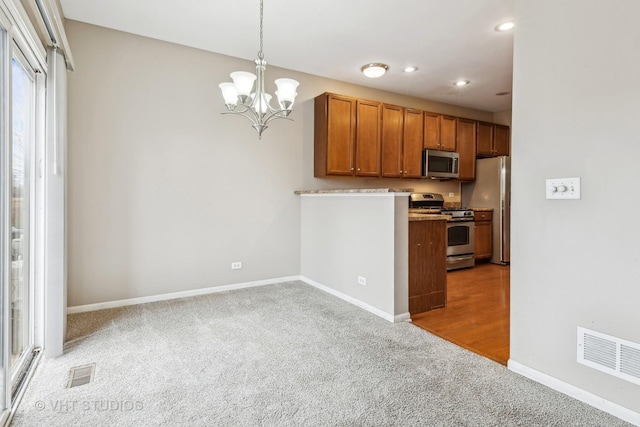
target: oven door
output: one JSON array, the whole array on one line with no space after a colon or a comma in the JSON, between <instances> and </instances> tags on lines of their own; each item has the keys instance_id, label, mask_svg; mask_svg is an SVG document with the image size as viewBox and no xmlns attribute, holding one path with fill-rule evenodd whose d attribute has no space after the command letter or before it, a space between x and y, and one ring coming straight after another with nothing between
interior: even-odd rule
<instances>
[{"instance_id":1,"label":"oven door","mask_svg":"<svg viewBox=\"0 0 640 427\"><path fill-rule=\"evenodd\" d=\"M447 222L447 270L452 270L460 268L473 267L475 263L474 254L474 224L473 220L466 220L460 221L452 220Z\"/></svg>"}]
</instances>

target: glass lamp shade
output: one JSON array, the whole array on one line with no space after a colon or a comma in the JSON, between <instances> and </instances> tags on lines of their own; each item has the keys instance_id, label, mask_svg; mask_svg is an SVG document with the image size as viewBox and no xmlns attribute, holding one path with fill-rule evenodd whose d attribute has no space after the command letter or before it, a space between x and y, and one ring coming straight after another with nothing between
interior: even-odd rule
<instances>
[{"instance_id":1,"label":"glass lamp shade","mask_svg":"<svg viewBox=\"0 0 640 427\"><path fill-rule=\"evenodd\" d=\"M238 97L238 93L234 84L230 82L225 82L218 85L221 90L223 95L224 101L226 105L233 105L233 106L237 105Z\"/></svg>"},{"instance_id":2,"label":"glass lamp shade","mask_svg":"<svg viewBox=\"0 0 640 427\"><path fill-rule=\"evenodd\" d=\"M296 89L299 85L299 82L295 80L286 78L281 78L274 81L277 86L277 90L275 93L278 98L279 103L282 109L290 109L294 102L297 95Z\"/></svg>"},{"instance_id":3,"label":"glass lamp shade","mask_svg":"<svg viewBox=\"0 0 640 427\"><path fill-rule=\"evenodd\" d=\"M233 79L233 83L237 91L238 96L249 96L253 88L254 81L256 80L256 75L248 72L240 71L232 72L229 76Z\"/></svg>"},{"instance_id":4,"label":"glass lamp shade","mask_svg":"<svg viewBox=\"0 0 640 427\"><path fill-rule=\"evenodd\" d=\"M385 74L389 67L385 64L379 63L372 63L366 65L361 68L361 70L366 77L371 78L376 78L380 77Z\"/></svg>"},{"instance_id":5,"label":"glass lamp shade","mask_svg":"<svg viewBox=\"0 0 640 427\"><path fill-rule=\"evenodd\" d=\"M269 103L272 98L271 94L263 93L261 99L261 100L256 101L254 105L254 109L259 115L263 115L267 112L270 107ZM250 98L254 99L256 94L252 93Z\"/></svg>"}]
</instances>

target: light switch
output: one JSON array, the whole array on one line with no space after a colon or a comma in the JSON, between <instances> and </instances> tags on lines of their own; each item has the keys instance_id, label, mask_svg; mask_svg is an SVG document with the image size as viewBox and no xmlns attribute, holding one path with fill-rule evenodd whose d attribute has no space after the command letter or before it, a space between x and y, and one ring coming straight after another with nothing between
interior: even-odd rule
<instances>
[{"instance_id":1,"label":"light switch","mask_svg":"<svg viewBox=\"0 0 640 427\"><path fill-rule=\"evenodd\" d=\"M581 199L580 181L580 177L576 177L572 178L568 178L546 179L546 199Z\"/></svg>"}]
</instances>

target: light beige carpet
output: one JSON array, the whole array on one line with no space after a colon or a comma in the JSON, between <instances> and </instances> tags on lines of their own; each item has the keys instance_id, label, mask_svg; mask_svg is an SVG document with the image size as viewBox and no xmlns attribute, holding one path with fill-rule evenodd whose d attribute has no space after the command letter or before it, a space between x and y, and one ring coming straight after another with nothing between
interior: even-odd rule
<instances>
[{"instance_id":1,"label":"light beige carpet","mask_svg":"<svg viewBox=\"0 0 640 427\"><path fill-rule=\"evenodd\" d=\"M623 426L627 423L511 372L504 367L440 339L408 323L392 324L305 284L294 282L190 298L73 315L69 316L69 333L64 355L56 359L42 360L15 416L14 426L426 426ZM96 363L94 382L67 390L68 374L72 367Z\"/></svg>"}]
</instances>

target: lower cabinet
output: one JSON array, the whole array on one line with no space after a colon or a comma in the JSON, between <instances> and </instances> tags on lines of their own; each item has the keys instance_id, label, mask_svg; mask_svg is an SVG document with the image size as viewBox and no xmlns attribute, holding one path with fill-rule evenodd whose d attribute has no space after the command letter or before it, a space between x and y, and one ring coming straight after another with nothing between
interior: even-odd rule
<instances>
[{"instance_id":1,"label":"lower cabinet","mask_svg":"<svg viewBox=\"0 0 640 427\"><path fill-rule=\"evenodd\" d=\"M446 249L447 245L446 220L409 221L409 314L415 314L446 306L446 286L447 282L446 261Z\"/></svg>"},{"instance_id":2,"label":"lower cabinet","mask_svg":"<svg viewBox=\"0 0 640 427\"><path fill-rule=\"evenodd\" d=\"M483 260L490 259L492 255L492 211L476 211L474 214L474 231L475 235L474 256L476 260Z\"/></svg>"}]
</instances>

